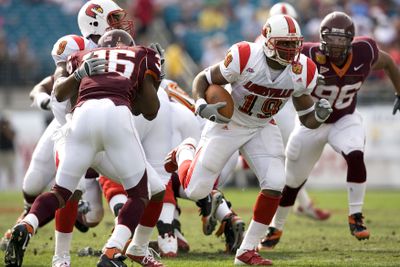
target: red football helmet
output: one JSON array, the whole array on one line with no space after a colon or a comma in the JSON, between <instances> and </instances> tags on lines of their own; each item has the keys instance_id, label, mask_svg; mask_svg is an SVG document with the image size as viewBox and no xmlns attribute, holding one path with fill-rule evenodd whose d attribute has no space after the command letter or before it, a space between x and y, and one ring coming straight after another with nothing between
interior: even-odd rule
<instances>
[{"instance_id":1,"label":"red football helmet","mask_svg":"<svg viewBox=\"0 0 400 267\"><path fill-rule=\"evenodd\" d=\"M343 63L346 58L351 50L351 43L355 35L355 29L354 24L352 20L346 13L340 12L335 11L327 15L322 21L320 27L320 33L321 49L330 59L334 63Z\"/></svg>"},{"instance_id":2,"label":"red football helmet","mask_svg":"<svg viewBox=\"0 0 400 267\"><path fill-rule=\"evenodd\" d=\"M302 49L303 39L299 25L295 19L287 15L276 15L269 18L266 22L262 30L262 34L265 38L263 46L265 55L269 58L276 61L282 65L286 66L287 65L298 61L301 50Z\"/></svg>"}]
</instances>

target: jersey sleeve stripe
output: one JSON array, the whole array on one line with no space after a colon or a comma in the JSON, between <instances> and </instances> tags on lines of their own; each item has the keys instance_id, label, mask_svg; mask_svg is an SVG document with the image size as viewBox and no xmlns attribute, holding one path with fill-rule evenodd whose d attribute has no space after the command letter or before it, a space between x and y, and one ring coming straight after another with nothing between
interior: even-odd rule
<instances>
[{"instance_id":1,"label":"jersey sleeve stripe","mask_svg":"<svg viewBox=\"0 0 400 267\"><path fill-rule=\"evenodd\" d=\"M238 44L238 48L240 64L240 74L242 73L247 64L249 60L250 54L250 45L246 42L242 42Z\"/></svg>"},{"instance_id":2,"label":"jersey sleeve stripe","mask_svg":"<svg viewBox=\"0 0 400 267\"><path fill-rule=\"evenodd\" d=\"M83 38L79 36L73 35L72 36L72 37L77 44L79 48L79 50L84 50L85 48L85 44Z\"/></svg>"},{"instance_id":3,"label":"jersey sleeve stripe","mask_svg":"<svg viewBox=\"0 0 400 267\"><path fill-rule=\"evenodd\" d=\"M316 66L314 62L309 58L307 58L307 81L306 86L307 88L312 81L315 75L316 70Z\"/></svg>"},{"instance_id":4,"label":"jersey sleeve stripe","mask_svg":"<svg viewBox=\"0 0 400 267\"><path fill-rule=\"evenodd\" d=\"M288 25L288 29L289 33L296 33L296 28L294 22L292 18L286 15L284 16Z\"/></svg>"}]
</instances>

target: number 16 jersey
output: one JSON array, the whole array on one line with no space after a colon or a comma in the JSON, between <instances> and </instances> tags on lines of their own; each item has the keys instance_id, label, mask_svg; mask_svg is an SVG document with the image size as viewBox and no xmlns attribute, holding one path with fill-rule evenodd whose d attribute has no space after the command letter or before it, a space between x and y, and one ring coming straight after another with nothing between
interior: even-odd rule
<instances>
[{"instance_id":1,"label":"number 16 jersey","mask_svg":"<svg viewBox=\"0 0 400 267\"><path fill-rule=\"evenodd\" d=\"M152 49L140 46L133 47L98 48L90 51L83 51L75 53L68 59L67 66L68 72L71 73L77 69L84 61L90 57L91 53L96 57L106 59L109 61L104 74L90 76L83 78L80 84L78 97L76 107L82 105L86 100L93 99L100 99L107 98L113 101L115 105L125 105L130 109L137 94L141 88L145 75L152 75L156 81L160 81L160 56Z\"/></svg>"}]
</instances>

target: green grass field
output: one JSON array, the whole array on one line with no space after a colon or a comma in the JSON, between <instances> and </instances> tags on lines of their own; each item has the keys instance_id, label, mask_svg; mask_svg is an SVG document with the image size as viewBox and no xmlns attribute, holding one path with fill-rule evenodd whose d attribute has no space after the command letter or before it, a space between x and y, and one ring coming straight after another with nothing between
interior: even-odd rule
<instances>
[{"instance_id":1,"label":"green grass field","mask_svg":"<svg viewBox=\"0 0 400 267\"><path fill-rule=\"evenodd\" d=\"M333 216L326 222L317 222L291 214L280 243L272 252L262 254L273 260L275 266L400 266L400 191L371 191L367 192L364 209L367 225L371 233L371 238L367 241L358 241L350 235L347 222L347 194L343 191L311 191L310 193L319 206L332 210ZM224 241L214 236L204 236L201 231L200 219L193 203L186 201L181 201L183 213L181 219L183 231L191 246L191 252L187 254L180 254L177 259L162 260L168 267L179 266L233 266L233 255L223 255ZM84 234L75 231L72 250L72 265L76 267L87 266L96 266L97 257L78 257L77 253L79 249L89 246L100 250L109 235L113 222L109 209L102 225ZM34 267L51 266L54 245L53 234L54 229L52 223L44 228L39 230L38 234L32 239L25 255L24 266ZM18 193L1 192L0 197L0 232L2 233L13 224L22 207L22 196ZM248 223L251 217L253 205L257 190L226 190L225 194L232 202L235 211ZM3 266L4 252L0 252L1 259L0 266ZM127 266L134 266L131 262Z\"/></svg>"}]
</instances>

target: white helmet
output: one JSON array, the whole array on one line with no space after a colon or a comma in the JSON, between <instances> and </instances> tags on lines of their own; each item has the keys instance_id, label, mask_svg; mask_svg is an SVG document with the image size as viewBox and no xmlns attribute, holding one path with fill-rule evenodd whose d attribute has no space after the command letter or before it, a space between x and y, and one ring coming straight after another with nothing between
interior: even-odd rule
<instances>
[{"instance_id":1,"label":"white helmet","mask_svg":"<svg viewBox=\"0 0 400 267\"><path fill-rule=\"evenodd\" d=\"M263 46L265 55L270 58L276 61L282 65L287 65L298 61L301 50L302 49L303 39L299 25L295 19L287 15L276 15L269 18L264 25L262 30L262 34L265 38Z\"/></svg>"},{"instance_id":2,"label":"white helmet","mask_svg":"<svg viewBox=\"0 0 400 267\"><path fill-rule=\"evenodd\" d=\"M284 15L288 15L296 19L299 18L295 9L291 4L284 2L279 2L272 6L269 12L269 16L272 16L280 14Z\"/></svg>"},{"instance_id":3,"label":"white helmet","mask_svg":"<svg viewBox=\"0 0 400 267\"><path fill-rule=\"evenodd\" d=\"M133 35L133 22L127 19L127 13L117 5L114 1L110 0L90 0L82 6L78 14L78 25L83 36L87 38L91 35L103 35L106 31L106 30L111 28L122 29Z\"/></svg>"}]
</instances>

